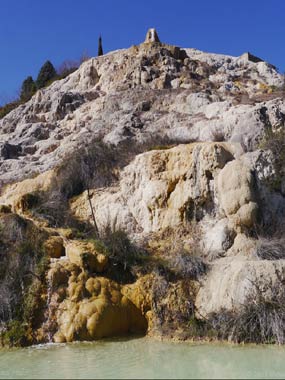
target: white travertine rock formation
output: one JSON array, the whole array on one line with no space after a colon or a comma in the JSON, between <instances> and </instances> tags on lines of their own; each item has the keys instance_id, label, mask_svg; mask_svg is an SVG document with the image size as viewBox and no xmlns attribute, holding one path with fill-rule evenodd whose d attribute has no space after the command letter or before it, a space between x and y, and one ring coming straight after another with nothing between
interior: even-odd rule
<instances>
[{"instance_id":1,"label":"white travertine rock formation","mask_svg":"<svg viewBox=\"0 0 285 380\"><path fill-rule=\"evenodd\" d=\"M220 198L221 207L224 211L227 217L235 215L240 224L244 224L250 227L254 224L257 210L258 207L255 201L257 195L254 190L254 180L250 168L245 165L239 160L235 160L224 167L219 174L218 181L218 195Z\"/></svg>"},{"instance_id":2,"label":"white travertine rock formation","mask_svg":"<svg viewBox=\"0 0 285 380\"><path fill-rule=\"evenodd\" d=\"M235 150L235 145L223 143L195 143L187 145L180 145L171 149L164 150L150 151L137 156L133 162L125 168L121 174L120 186L116 189L95 191L92 198L94 209L101 227L108 223L118 228L128 229L129 233L142 231L149 232L162 230L168 227L175 227L184 222L187 218L201 220L205 215L214 213L217 206L214 199L215 197L214 180L227 162L234 159L233 154ZM76 216L87 219L91 216L86 195L84 194L80 197L75 199L71 206Z\"/></svg>"},{"instance_id":3,"label":"white travertine rock formation","mask_svg":"<svg viewBox=\"0 0 285 380\"><path fill-rule=\"evenodd\" d=\"M285 260L259 260L255 253L257 240L254 236L254 227L261 219L265 226L284 223L285 207L285 179L280 177L280 192L270 186L276 180L277 172L273 152L261 149L264 137L273 132L283 130L285 123L285 101L280 92L275 92L283 83L283 78L273 66L248 54L237 57L208 53L193 49L184 49L160 43L155 29L149 29L145 43L85 61L75 72L39 91L26 103L21 105L0 120L0 211L7 212L13 211L30 218L40 215L28 209L27 200L31 194L48 196L59 190L57 170L69 158L80 160L77 153L99 140L110 147L126 147L125 155L151 141L154 147L164 141L174 146L169 149L160 146L137 155L133 158L119 163L116 168L116 181L108 186L86 190L80 187L66 206L74 218L93 225L93 212L100 231L106 226L127 231L134 238L144 238L186 225L197 226L199 233L199 246L210 269L200 283L196 302L197 316L208 316L223 309L235 311L248 299L255 296L256 285L265 291L265 295L270 299L273 287L281 288L284 278ZM93 277L91 286L84 272L72 275L73 285L69 287L70 299L64 301L59 319L61 332L58 341L70 341L76 337L78 317L83 339L107 336L115 332L128 331L135 323L144 330L146 321L121 292L121 287L106 279ZM55 241L64 242L71 272L88 264L91 270L103 274L108 260L79 240L67 243L57 230ZM118 326L110 332L103 317L100 335L96 335L93 305L94 299L101 308L97 313L98 318L104 315L105 306L109 308L109 317L116 319L115 309L119 312ZM81 298L77 306L73 304L73 297L83 297L82 286L90 285L88 305ZM133 310L134 321L125 322L125 316ZM42 218L39 223L49 230L47 219ZM108 289L109 295L102 304L100 300ZM65 327L65 318L69 318L70 332ZM72 182L79 172L67 178ZM52 254L53 260L60 256ZM113 295L117 301L112 305Z\"/></svg>"},{"instance_id":4,"label":"white travertine rock formation","mask_svg":"<svg viewBox=\"0 0 285 380\"><path fill-rule=\"evenodd\" d=\"M223 258L214 264L212 269L198 293L196 300L197 318L207 318L213 313L218 313L222 311L234 311L236 312L253 299L257 299L258 292L261 291L265 300L270 300L272 297L272 289L282 291L284 278L284 274L285 260L272 261L262 260L251 260L240 257L235 257L231 258ZM242 250L249 249L247 245L243 245Z\"/></svg>"},{"instance_id":5,"label":"white travertine rock formation","mask_svg":"<svg viewBox=\"0 0 285 380\"><path fill-rule=\"evenodd\" d=\"M204 248L209 255L225 252L231 245L235 234L242 229L251 227L256 220L258 208L253 191L253 182L250 170L247 166L234 158L236 148L233 144L219 143L195 143L187 145L183 145L167 150L150 151L140 155L122 171L119 186L112 188L96 190L92 192L92 202L100 229L108 224L117 229L124 229L131 233L146 233L164 230L169 227L175 228L188 220L194 220L200 222L204 231ZM76 217L92 222L92 217L86 192L71 202L71 207Z\"/></svg>"},{"instance_id":6,"label":"white travertine rock formation","mask_svg":"<svg viewBox=\"0 0 285 380\"><path fill-rule=\"evenodd\" d=\"M165 136L176 141L230 141L240 143L245 151L256 149L270 123L273 129L285 120L285 105L283 99L278 98L255 102L254 98L273 91L271 86L282 86L283 77L270 65L264 62L241 61L239 57L232 57L202 52L194 49L181 49L166 44L144 44L118 50L96 58L92 58L82 64L79 69L64 79L55 82L48 87L38 91L31 100L12 111L0 121L0 189L3 184L17 181L46 171L63 161L65 156L85 145L97 136L112 144L118 144L123 141L144 141L154 135ZM244 99L242 104L234 99L242 95Z\"/></svg>"}]
</instances>

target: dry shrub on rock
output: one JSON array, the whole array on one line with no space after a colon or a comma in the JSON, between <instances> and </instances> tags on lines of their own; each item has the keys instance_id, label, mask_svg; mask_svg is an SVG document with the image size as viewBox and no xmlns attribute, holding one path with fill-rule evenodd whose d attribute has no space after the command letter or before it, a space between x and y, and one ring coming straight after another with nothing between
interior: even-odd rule
<instances>
[{"instance_id":1,"label":"dry shrub on rock","mask_svg":"<svg viewBox=\"0 0 285 380\"><path fill-rule=\"evenodd\" d=\"M277 289L273 289L273 295L270 300L264 298L261 293L256 299L251 298L246 301L241 310L237 311L230 311L222 310L218 313L213 314L206 322L206 336L209 331L220 339L227 340L238 343L270 343L285 344L285 292L280 293Z\"/></svg>"},{"instance_id":2,"label":"dry shrub on rock","mask_svg":"<svg viewBox=\"0 0 285 380\"><path fill-rule=\"evenodd\" d=\"M257 242L256 253L259 258L263 260L278 260L285 259L285 238L284 236L282 237L273 237L269 238L259 237L259 238Z\"/></svg>"}]
</instances>

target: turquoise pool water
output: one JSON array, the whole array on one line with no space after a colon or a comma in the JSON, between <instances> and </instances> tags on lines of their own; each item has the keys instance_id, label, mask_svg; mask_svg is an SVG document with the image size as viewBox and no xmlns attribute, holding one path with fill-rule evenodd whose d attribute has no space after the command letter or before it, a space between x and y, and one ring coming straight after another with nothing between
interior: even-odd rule
<instances>
[{"instance_id":1,"label":"turquoise pool water","mask_svg":"<svg viewBox=\"0 0 285 380\"><path fill-rule=\"evenodd\" d=\"M235 378L285 378L285 347L271 346L239 346L223 344L205 344L162 342L146 338L136 338L134 339L124 339L110 340L88 343L76 343L70 344L37 346L23 349L0 350L0 378L38 378L59 379L72 378L76 379L99 378Z\"/></svg>"}]
</instances>

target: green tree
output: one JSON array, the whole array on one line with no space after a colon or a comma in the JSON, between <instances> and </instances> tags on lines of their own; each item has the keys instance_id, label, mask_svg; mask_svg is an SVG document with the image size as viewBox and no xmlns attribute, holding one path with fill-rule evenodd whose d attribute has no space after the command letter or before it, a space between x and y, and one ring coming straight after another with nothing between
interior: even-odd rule
<instances>
[{"instance_id":1,"label":"green tree","mask_svg":"<svg viewBox=\"0 0 285 380\"><path fill-rule=\"evenodd\" d=\"M21 88L21 92L20 97L21 101L28 101L33 95L36 92L37 88L37 87L32 77L30 76L28 76L23 82Z\"/></svg>"},{"instance_id":2,"label":"green tree","mask_svg":"<svg viewBox=\"0 0 285 380\"><path fill-rule=\"evenodd\" d=\"M99 36L98 49L98 56L102 56L103 54L102 40L101 36Z\"/></svg>"},{"instance_id":3,"label":"green tree","mask_svg":"<svg viewBox=\"0 0 285 380\"><path fill-rule=\"evenodd\" d=\"M39 89L47 85L48 83L49 82L54 79L57 75L56 71L54 67L50 61L46 61L45 63L40 70L36 81L37 88Z\"/></svg>"}]
</instances>

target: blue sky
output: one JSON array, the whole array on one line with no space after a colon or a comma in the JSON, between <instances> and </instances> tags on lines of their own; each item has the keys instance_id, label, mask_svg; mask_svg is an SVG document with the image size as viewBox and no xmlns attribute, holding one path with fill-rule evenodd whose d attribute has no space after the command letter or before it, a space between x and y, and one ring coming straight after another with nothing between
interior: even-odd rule
<instances>
[{"instance_id":1,"label":"blue sky","mask_svg":"<svg viewBox=\"0 0 285 380\"><path fill-rule=\"evenodd\" d=\"M102 34L104 51L110 51L140 43L144 38L148 27L156 27L162 41L184 47L194 47L206 51L236 55L249 51L274 64L284 73L285 67L285 46L284 42L285 32L285 0L152 0L9 0L0 0L0 104L16 96L23 80L29 75L36 76L42 64L48 59L56 66L66 59L78 59L84 51L96 56L98 36Z\"/></svg>"}]
</instances>

